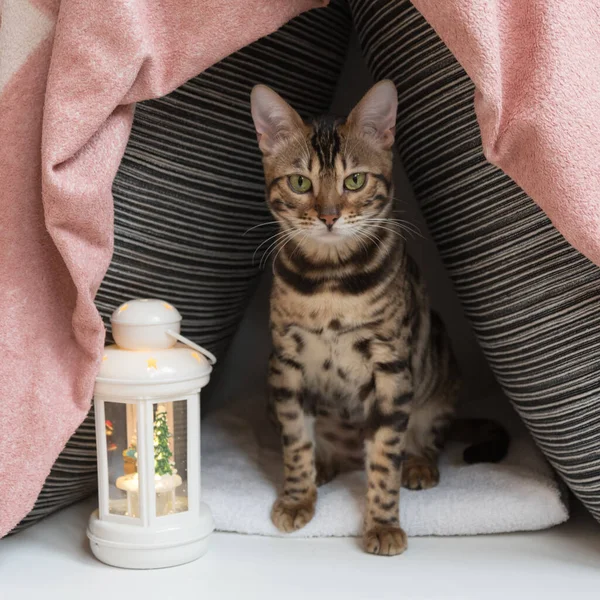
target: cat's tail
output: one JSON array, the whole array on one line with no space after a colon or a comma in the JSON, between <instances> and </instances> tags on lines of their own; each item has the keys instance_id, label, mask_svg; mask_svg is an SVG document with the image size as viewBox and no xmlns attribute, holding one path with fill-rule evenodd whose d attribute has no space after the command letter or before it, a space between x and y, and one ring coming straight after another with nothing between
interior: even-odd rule
<instances>
[{"instance_id":1,"label":"cat's tail","mask_svg":"<svg viewBox=\"0 0 600 600\"><path fill-rule=\"evenodd\" d=\"M466 419L457 419L450 428L447 439L470 445L464 451L463 456L465 463L470 464L489 462L495 463L504 459L508 451L510 441L510 437L506 429L500 424L492 420L486 419L470 418Z\"/></svg>"}]
</instances>

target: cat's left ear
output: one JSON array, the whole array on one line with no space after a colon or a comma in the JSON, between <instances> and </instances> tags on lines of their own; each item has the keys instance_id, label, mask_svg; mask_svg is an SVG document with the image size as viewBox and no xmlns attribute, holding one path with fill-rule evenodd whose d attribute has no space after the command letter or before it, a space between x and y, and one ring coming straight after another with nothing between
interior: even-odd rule
<instances>
[{"instance_id":1,"label":"cat's left ear","mask_svg":"<svg viewBox=\"0 0 600 600\"><path fill-rule=\"evenodd\" d=\"M251 95L251 111L257 135L259 146L264 155L274 153L278 143L290 136L303 127L302 119L294 109L278 94L270 88L264 85L258 85L253 88Z\"/></svg>"},{"instance_id":2,"label":"cat's left ear","mask_svg":"<svg viewBox=\"0 0 600 600\"><path fill-rule=\"evenodd\" d=\"M394 142L398 99L396 87L391 80L383 80L374 85L354 108L346 121L361 132L375 139L382 149L390 149Z\"/></svg>"}]
</instances>

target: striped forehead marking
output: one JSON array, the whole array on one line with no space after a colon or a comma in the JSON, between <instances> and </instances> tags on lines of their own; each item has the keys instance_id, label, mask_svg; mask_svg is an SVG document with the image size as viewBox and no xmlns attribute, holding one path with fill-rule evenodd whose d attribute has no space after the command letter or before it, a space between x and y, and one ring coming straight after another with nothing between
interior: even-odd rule
<instances>
[{"instance_id":1,"label":"striped forehead marking","mask_svg":"<svg viewBox=\"0 0 600 600\"><path fill-rule=\"evenodd\" d=\"M340 153L341 142L337 127L344 121L333 117L323 117L313 121L313 134L311 138L311 144L317 156L321 170L330 169L334 168L337 155Z\"/></svg>"}]
</instances>

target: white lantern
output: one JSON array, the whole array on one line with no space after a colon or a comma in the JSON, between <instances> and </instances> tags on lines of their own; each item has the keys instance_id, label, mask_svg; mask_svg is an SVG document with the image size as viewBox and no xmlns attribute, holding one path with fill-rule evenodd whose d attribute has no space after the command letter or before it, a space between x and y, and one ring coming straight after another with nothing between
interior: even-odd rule
<instances>
[{"instance_id":1,"label":"white lantern","mask_svg":"<svg viewBox=\"0 0 600 600\"><path fill-rule=\"evenodd\" d=\"M200 391L208 382L215 359L212 354L180 335L181 314L171 305L159 300L133 300L120 306L112 315L112 332L116 344L106 347L94 394L98 461L99 509L91 515L87 534L95 557L108 564L128 568L158 568L182 564L199 558L206 550L214 524L209 508L201 501L200 478Z\"/></svg>"}]
</instances>

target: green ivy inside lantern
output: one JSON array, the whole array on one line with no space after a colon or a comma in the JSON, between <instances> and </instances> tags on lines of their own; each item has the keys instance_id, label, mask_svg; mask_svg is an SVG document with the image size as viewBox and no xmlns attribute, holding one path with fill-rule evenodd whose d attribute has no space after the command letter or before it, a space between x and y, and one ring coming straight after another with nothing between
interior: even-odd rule
<instances>
[{"instance_id":1,"label":"green ivy inside lantern","mask_svg":"<svg viewBox=\"0 0 600 600\"><path fill-rule=\"evenodd\" d=\"M163 407L158 407L153 424L154 467L155 474L159 476L168 475L172 475L174 464L171 459L173 455L169 445L169 441L172 435L169 429L167 418L167 413ZM137 463L137 449L136 442L132 441L128 447L123 453L124 459Z\"/></svg>"},{"instance_id":2,"label":"green ivy inside lantern","mask_svg":"<svg viewBox=\"0 0 600 600\"><path fill-rule=\"evenodd\" d=\"M172 452L169 446L169 439L173 436L169 430L167 420L167 412L159 409L155 415L154 426L154 466L155 474L160 476L173 474Z\"/></svg>"}]
</instances>

